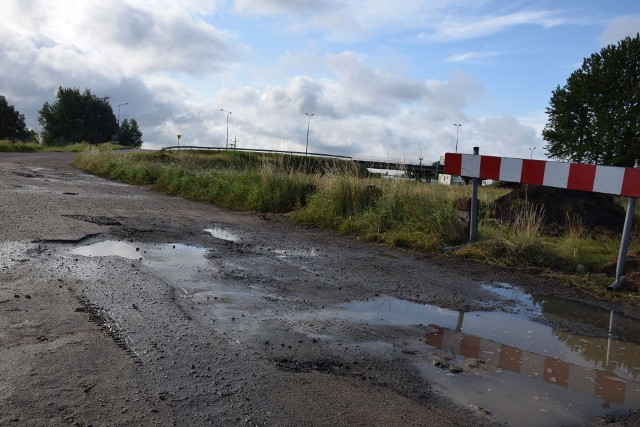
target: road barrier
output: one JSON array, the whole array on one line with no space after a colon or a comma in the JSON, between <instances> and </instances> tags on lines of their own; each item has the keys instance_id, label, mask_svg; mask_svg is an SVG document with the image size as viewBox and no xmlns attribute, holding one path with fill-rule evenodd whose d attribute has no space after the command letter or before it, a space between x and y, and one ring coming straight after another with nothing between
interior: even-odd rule
<instances>
[{"instance_id":1,"label":"road barrier","mask_svg":"<svg viewBox=\"0 0 640 427\"><path fill-rule=\"evenodd\" d=\"M640 197L640 169L549 161L499 157L452 153L445 153L444 174L474 178L487 179L568 189L602 193L632 197Z\"/></svg>"},{"instance_id":2,"label":"road barrier","mask_svg":"<svg viewBox=\"0 0 640 427\"><path fill-rule=\"evenodd\" d=\"M477 205L477 192L478 180L487 179L576 190L625 196L629 198L616 271L615 281L608 287L609 291L617 289L624 283L623 271L632 230L636 199L640 194L640 160L636 160L635 168L629 168L541 160L525 159L479 155L479 148L474 146L474 154L445 153L444 174L473 178L472 191L472 208L470 237L469 242L476 241L477 231L472 225L477 223L477 209L473 212L473 207Z\"/></svg>"}]
</instances>

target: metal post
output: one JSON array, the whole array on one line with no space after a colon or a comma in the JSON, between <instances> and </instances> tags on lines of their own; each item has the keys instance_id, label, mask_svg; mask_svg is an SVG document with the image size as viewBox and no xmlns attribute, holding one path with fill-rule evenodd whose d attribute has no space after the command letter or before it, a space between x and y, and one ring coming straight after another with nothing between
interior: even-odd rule
<instances>
[{"instance_id":1,"label":"metal post","mask_svg":"<svg viewBox=\"0 0 640 427\"><path fill-rule=\"evenodd\" d=\"M225 150L227 150L229 145L228 131L229 127L228 128L229 120L229 115L232 114L230 111L220 108L222 109L219 110L225 113L226 113L226 141Z\"/></svg>"},{"instance_id":2,"label":"metal post","mask_svg":"<svg viewBox=\"0 0 640 427\"><path fill-rule=\"evenodd\" d=\"M471 207L470 230L470 235L469 242L472 243L477 239L477 228L478 206L478 186L479 178L472 178L472 194ZM473 147L474 155L479 155L479 147Z\"/></svg>"},{"instance_id":3,"label":"metal post","mask_svg":"<svg viewBox=\"0 0 640 427\"><path fill-rule=\"evenodd\" d=\"M625 281L624 274L624 268L630 239L633 227L635 208L637 199L634 197L629 197L622 237L618 259L617 261L615 281L607 287L607 290L616 290L620 288ZM640 159L636 159L634 168L640 168Z\"/></svg>"},{"instance_id":4,"label":"metal post","mask_svg":"<svg viewBox=\"0 0 640 427\"><path fill-rule=\"evenodd\" d=\"M307 136L306 143L305 156L309 155L308 154L309 135L310 127L310 120L313 115L314 117L314 114L313 113L309 114L310 113L305 113L308 117L308 123Z\"/></svg>"}]
</instances>

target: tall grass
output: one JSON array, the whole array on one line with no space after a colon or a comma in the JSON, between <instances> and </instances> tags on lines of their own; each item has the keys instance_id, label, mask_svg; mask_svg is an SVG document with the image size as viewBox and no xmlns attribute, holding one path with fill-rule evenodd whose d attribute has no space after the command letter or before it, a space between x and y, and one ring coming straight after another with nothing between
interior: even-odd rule
<instances>
[{"instance_id":1,"label":"tall grass","mask_svg":"<svg viewBox=\"0 0 640 427\"><path fill-rule=\"evenodd\" d=\"M321 181L316 192L310 197L307 204L291 214L294 221L314 224L322 227L335 229L345 233L358 235L366 239L422 250L433 250L463 239L463 228L457 221L452 207L456 198L463 190L439 191L438 186L431 186L411 181L372 179L367 180L343 175L331 175Z\"/></svg>"},{"instance_id":2,"label":"tall grass","mask_svg":"<svg viewBox=\"0 0 640 427\"><path fill-rule=\"evenodd\" d=\"M248 153L199 154L166 152L149 153L137 152L130 153L100 152L94 150L81 153L73 162L77 167L106 177L137 185L147 185L157 190L234 209L281 213L287 212L304 203L307 197L315 188L316 175L301 172L287 162L277 157L269 161L258 155L244 155Z\"/></svg>"}]
</instances>

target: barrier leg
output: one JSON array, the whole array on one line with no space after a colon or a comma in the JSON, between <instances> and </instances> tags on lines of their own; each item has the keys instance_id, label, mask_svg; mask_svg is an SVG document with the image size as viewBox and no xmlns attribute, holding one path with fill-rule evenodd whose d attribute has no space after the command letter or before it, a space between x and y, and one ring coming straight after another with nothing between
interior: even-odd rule
<instances>
[{"instance_id":1,"label":"barrier leg","mask_svg":"<svg viewBox=\"0 0 640 427\"><path fill-rule=\"evenodd\" d=\"M607 287L608 290L616 290L620 288L625 281L624 274L625 261L626 259L629 243L633 227L633 223L636 203L636 197L629 197L621 243L616 269L616 276L614 282ZM636 160L635 164L635 168L640 168L640 160Z\"/></svg>"}]
</instances>

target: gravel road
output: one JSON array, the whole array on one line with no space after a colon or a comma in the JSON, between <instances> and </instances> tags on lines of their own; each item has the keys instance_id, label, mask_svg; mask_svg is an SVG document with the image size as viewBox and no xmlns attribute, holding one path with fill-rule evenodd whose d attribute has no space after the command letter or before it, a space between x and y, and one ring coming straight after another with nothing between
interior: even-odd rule
<instances>
[{"instance_id":1,"label":"gravel road","mask_svg":"<svg viewBox=\"0 0 640 427\"><path fill-rule=\"evenodd\" d=\"M425 344L428 322L401 325L369 318L353 304L375 303L383 309L394 304L424 304L454 313L512 309L514 302L488 291L482 284L507 282L550 295L568 293L548 282L450 258L426 256L366 242L306 226L292 225L282 216L236 212L102 179L78 171L71 166L72 153L19 154L1 153L0 164L0 425L292 425L419 425L424 426L513 424L512 420L481 407L456 403L422 374L419 367L436 365L443 355Z\"/></svg>"}]
</instances>

